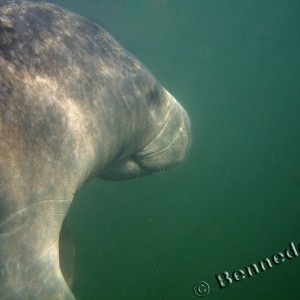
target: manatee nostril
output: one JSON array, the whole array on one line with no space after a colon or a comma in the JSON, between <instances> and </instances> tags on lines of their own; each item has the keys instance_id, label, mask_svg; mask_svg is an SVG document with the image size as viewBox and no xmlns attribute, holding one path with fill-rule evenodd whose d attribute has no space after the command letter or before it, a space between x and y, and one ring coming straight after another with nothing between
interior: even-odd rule
<instances>
[{"instance_id":1,"label":"manatee nostril","mask_svg":"<svg viewBox=\"0 0 300 300\"><path fill-rule=\"evenodd\" d=\"M155 89L150 90L147 96L147 97L149 104L154 105L158 103L159 103L160 97L160 93L158 88L156 87L153 88Z\"/></svg>"}]
</instances>

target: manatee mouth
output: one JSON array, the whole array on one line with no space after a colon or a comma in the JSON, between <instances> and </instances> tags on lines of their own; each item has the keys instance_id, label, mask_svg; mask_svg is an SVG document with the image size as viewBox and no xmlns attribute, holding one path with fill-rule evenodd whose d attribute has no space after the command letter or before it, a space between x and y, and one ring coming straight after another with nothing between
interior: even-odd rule
<instances>
[{"instance_id":1,"label":"manatee mouth","mask_svg":"<svg viewBox=\"0 0 300 300\"><path fill-rule=\"evenodd\" d=\"M128 157L127 159L111 166L100 176L102 179L114 181L130 179L143 176L150 175L151 171L146 168L143 167L138 161L138 160L133 157Z\"/></svg>"},{"instance_id":2,"label":"manatee mouth","mask_svg":"<svg viewBox=\"0 0 300 300\"><path fill-rule=\"evenodd\" d=\"M100 177L107 180L121 180L134 178L148 175L155 172L161 172L175 167L181 163L186 157L190 147L191 141L191 125L188 115L182 106L166 91L166 95L169 101L162 112L157 119L153 118L153 132L150 130L152 134L152 139L148 140L147 144L142 147L136 153L132 153L126 157L121 157L111 165L102 173ZM166 117L161 118L162 114ZM157 128L159 123L161 127Z\"/></svg>"},{"instance_id":3,"label":"manatee mouth","mask_svg":"<svg viewBox=\"0 0 300 300\"><path fill-rule=\"evenodd\" d=\"M191 133L190 126L191 127L189 118L186 112L179 103L177 103L176 112L179 118L174 118L171 120L179 120L175 123L169 122L163 127L158 135L153 139L148 144L143 150L136 154L133 158L139 166L142 169L149 172L161 171L173 168L183 161L189 151L191 142L190 131Z\"/></svg>"},{"instance_id":4,"label":"manatee mouth","mask_svg":"<svg viewBox=\"0 0 300 300\"><path fill-rule=\"evenodd\" d=\"M154 172L161 172L176 167L186 156L189 150L191 142L190 133L190 122L186 112L181 108L181 117L175 127L170 123L163 127L159 134L153 139L140 151L136 154L130 156L109 167L101 176L102 179L111 180L121 180L134 178L149 175Z\"/></svg>"},{"instance_id":5,"label":"manatee mouth","mask_svg":"<svg viewBox=\"0 0 300 300\"><path fill-rule=\"evenodd\" d=\"M137 154L133 157L134 161L138 164L140 168L144 170L149 172L162 171L170 169L177 166L183 161L187 154L190 147L190 143L186 143L186 140L188 140L187 136L180 131L169 144L163 147L157 151L146 150L141 152Z\"/></svg>"}]
</instances>

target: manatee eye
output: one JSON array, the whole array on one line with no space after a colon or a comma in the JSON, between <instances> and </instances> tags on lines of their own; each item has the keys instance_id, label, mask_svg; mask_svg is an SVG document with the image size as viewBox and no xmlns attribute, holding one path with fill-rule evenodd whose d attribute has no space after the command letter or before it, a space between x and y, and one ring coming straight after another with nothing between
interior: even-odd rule
<instances>
[{"instance_id":1,"label":"manatee eye","mask_svg":"<svg viewBox=\"0 0 300 300\"><path fill-rule=\"evenodd\" d=\"M155 105L159 103L160 99L160 92L158 88L156 87L154 87L154 88L150 90L147 96L148 102L151 105Z\"/></svg>"}]
</instances>

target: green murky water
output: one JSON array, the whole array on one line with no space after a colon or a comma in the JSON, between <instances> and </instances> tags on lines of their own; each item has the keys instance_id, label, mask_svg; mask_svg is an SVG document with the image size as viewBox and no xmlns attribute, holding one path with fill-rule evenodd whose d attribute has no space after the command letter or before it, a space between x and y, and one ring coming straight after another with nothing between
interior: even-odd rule
<instances>
[{"instance_id":1,"label":"green murky water","mask_svg":"<svg viewBox=\"0 0 300 300\"><path fill-rule=\"evenodd\" d=\"M54 1L103 25L129 50L145 64L171 93L184 105L192 118L193 142L189 157L180 168L163 174L125 182L107 182L95 180L86 185L78 194L68 219L77 249L75 292L78 299L198 299L193 291L194 283L204 279L210 286L210 292L205 299L290 299L299 299L300 257L289 259L251 278L247 277L221 290L214 276L228 270L231 277L233 272L276 254L289 247L289 242L300 245L300 160L300 2L296 0L186 0L144 0Z\"/></svg>"}]
</instances>

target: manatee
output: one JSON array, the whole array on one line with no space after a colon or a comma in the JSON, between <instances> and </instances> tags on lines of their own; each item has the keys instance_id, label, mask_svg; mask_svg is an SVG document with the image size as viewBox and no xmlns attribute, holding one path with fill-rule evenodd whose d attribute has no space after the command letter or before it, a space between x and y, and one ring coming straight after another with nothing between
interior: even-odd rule
<instances>
[{"instance_id":1,"label":"manatee","mask_svg":"<svg viewBox=\"0 0 300 300\"><path fill-rule=\"evenodd\" d=\"M63 222L77 190L87 181L95 177L107 180L122 180L143 176L173 168L183 161L189 150L191 138L190 120L185 110L176 100L134 56L128 53L103 27L48 2L22 1L0 1L0 299L28 299L32 300L55 299L75 299L61 271L59 260L59 236Z\"/></svg>"}]
</instances>

